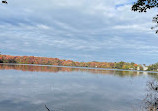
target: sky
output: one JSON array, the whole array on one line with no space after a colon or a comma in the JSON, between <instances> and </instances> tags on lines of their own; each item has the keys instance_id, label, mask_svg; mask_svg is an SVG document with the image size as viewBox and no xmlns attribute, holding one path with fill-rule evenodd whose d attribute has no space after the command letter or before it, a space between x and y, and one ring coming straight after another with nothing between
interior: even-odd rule
<instances>
[{"instance_id":1,"label":"sky","mask_svg":"<svg viewBox=\"0 0 158 111\"><path fill-rule=\"evenodd\" d=\"M150 10L146 13L140 13L131 11L132 3L127 0L46 0L8 0L8 4L0 4L0 53L8 55L17 55L38 56L58 58L62 59L78 61L82 61L117 62L121 61L130 62L134 62L140 64L152 64L158 62L158 35L156 35L154 30L151 30L151 27L155 25L152 21L152 17L157 14L156 9Z\"/></svg>"}]
</instances>

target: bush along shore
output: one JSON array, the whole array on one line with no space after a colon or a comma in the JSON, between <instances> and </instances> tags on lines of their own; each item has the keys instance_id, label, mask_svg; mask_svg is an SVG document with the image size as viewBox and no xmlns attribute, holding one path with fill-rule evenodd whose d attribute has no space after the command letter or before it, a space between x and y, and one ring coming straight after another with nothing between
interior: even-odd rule
<instances>
[{"instance_id":1,"label":"bush along shore","mask_svg":"<svg viewBox=\"0 0 158 111\"><path fill-rule=\"evenodd\" d=\"M84 67L101 68L106 68L117 69L134 70L143 70L143 66L142 65L131 62L131 63L120 61L122 62L99 62L95 61L89 62L80 62L69 60L62 60L58 58L39 57L31 56L18 56L4 55L0 55L0 63L9 63L26 64L32 64L49 65L65 66L69 66ZM152 69L151 67L150 69Z\"/></svg>"}]
</instances>

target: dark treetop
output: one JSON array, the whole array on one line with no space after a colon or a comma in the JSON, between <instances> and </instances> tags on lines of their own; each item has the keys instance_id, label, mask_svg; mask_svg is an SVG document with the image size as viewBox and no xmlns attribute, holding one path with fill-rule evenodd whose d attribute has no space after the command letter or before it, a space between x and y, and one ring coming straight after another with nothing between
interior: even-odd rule
<instances>
[{"instance_id":1,"label":"dark treetop","mask_svg":"<svg viewBox=\"0 0 158 111\"><path fill-rule=\"evenodd\" d=\"M149 9L158 7L158 0L136 0L138 1L134 3L132 7L132 11L145 12L147 12L148 9L149 11ZM158 29L156 29L154 28L157 28L158 26L158 15L155 16L155 18L154 16L152 21L157 24L153 27L150 29L154 29L156 30L156 33L158 33Z\"/></svg>"}]
</instances>

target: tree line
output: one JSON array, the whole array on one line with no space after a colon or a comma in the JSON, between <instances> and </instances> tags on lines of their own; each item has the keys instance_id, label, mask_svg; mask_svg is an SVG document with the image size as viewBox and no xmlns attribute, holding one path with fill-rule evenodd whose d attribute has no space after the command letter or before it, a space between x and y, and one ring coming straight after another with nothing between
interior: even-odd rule
<instances>
[{"instance_id":1,"label":"tree line","mask_svg":"<svg viewBox=\"0 0 158 111\"><path fill-rule=\"evenodd\" d=\"M99 62L95 61L89 62L78 62L70 60L62 60L58 58L39 57L31 56L18 56L4 55L0 55L0 63L9 63L26 64L32 64L49 65L66 66L84 67L100 68L104 68L119 69L127 69L136 70L138 66L141 68L142 68L142 66L134 63L132 61L131 63L120 61L122 62Z\"/></svg>"}]
</instances>

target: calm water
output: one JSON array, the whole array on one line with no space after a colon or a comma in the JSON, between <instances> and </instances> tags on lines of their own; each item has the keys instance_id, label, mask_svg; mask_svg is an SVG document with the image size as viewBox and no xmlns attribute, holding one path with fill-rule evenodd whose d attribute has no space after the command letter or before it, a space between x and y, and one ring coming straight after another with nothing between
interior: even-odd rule
<instances>
[{"instance_id":1,"label":"calm water","mask_svg":"<svg viewBox=\"0 0 158 111\"><path fill-rule=\"evenodd\" d=\"M118 71L110 70L84 69L74 68L59 67L41 66L17 65L0 65L0 111L47 111L46 106L53 111L55 110L58 111L140 111L143 106L143 101L146 96L147 92L147 83L150 81L157 80L158 76L157 74L149 74L146 72Z\"/></svg>"}]
</instances>

